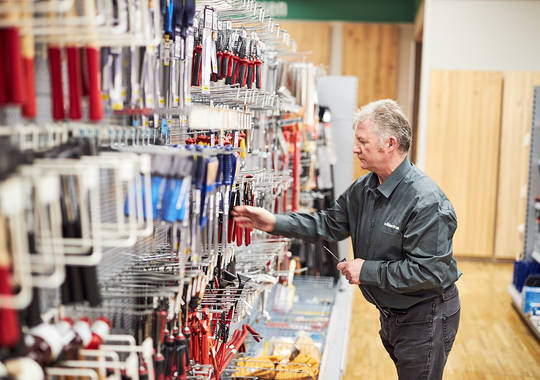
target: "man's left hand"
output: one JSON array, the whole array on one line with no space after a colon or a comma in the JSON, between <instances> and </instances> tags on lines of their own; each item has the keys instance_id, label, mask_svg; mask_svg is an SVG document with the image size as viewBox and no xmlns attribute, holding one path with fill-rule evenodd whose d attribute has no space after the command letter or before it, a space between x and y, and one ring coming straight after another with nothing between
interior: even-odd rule
<instances>
[{"instance_id":1,"label":"man's left hand","mask_svg":"<svg viewBox=\"0 0 540 380\"><path fill-rule=\"evenodd\" d=\"M341 271L342 275L344 275L350 284L360 284L360 274L363 264L365 260L360 259L353 260L342 262L337 265L337 269Z\"/></svg>"}]
</instances>

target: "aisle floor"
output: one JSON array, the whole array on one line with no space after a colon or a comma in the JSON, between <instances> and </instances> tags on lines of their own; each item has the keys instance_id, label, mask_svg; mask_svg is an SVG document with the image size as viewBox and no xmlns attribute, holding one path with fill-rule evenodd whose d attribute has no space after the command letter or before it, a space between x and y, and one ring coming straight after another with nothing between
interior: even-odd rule
<instances>
[{"instance_id":1,"label":"aisle floor","mask_svg":"<svg viewBox=\"0 0 540 380\"><path fill-rule=\"evenodd\" d=\"M540 344L524 324L512 306L507 287L512 277L512 264L461 261L457 264L464 274L457 283L461 295L462 305L460 328L453 348L450 354L443 379L476 380L540 380ZM398 379L394 365L381 343L378 334L379 327L378 313L374 307L365 301L358 289L355 290L347 366L343 380L358 379Z\"/></svg>"}]
</instances>

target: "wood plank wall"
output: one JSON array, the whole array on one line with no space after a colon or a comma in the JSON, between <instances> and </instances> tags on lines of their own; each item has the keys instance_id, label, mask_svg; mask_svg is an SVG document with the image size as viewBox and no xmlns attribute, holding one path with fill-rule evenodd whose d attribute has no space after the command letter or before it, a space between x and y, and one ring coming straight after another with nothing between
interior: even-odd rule
<instances>
[{"instance_id":1,"label":"wood plank wall","mask_svg":"<svg viewBox=\"0 0 540 380\"><path fill-rule=\"evenodd\" d=\"M540 85L540 73L526 72L504 72L504 86L502 106L502 115L499 172L496 225L495 230L495 258L515 258L524 248L523 236L517 228L525 222L530 144L531 120L533 91L534 85Z\"/></svg>"},{"instance_id":2,"label":"wood plank wall","mask_svg":"<svg viewBox=\"0 0 540 380\"><path fill-rule=\"evenodd\" d=\"M493 256L500 134L500 121L502 98L503 73L489 72L432 70L430 74L426 162L426 173L442 188L454 205L458 219L458 227L454 239L454 251L456 255L466 256L489 257Z\"/></svg>"},{"instance_id":3,"label":"wood plank wall","mask_svg":"<svg viewBox=\"0 0 540 380\"><path fill-rule=\"evenodd\" d=\"M358 90L357 103L359 107L372 101L385 98L395 99L397 94L397 73L398 51L399 31L397 25L381 24L347 23L343 25L342 75L350 75L358 77ZM353 178L355 179L367 173L359 166L359 162L355 157L354 161Z\"/></svg>"},{"instance_id":4,"label":"wood plank wall","mask_svg":"<svg viewBox=\"0 0 540 380\"><path fill-rule=\"evenodd\" d=\"M280 28L286 30L296 43L297 45L297 52L310 52L312 53L306 56L306 60L323 66L328 73L329 71L330 59L331 25L327 22L308 22L280 21Z\"/></svg>"}]
</instances>

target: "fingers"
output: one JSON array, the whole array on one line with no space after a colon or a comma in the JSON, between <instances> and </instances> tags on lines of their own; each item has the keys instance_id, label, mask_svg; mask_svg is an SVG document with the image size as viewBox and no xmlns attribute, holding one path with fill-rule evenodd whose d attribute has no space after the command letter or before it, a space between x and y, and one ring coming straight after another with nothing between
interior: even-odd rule
<instances>
[{"instance_id":1,"label":"fingers","mask_svg":"<svg viewBox=\"0 0 540 380\"><path fill-rule=\"evenodd\" d=\"M360 283L359 278L359 276L351 269L355 269L353 267L354 261L344 261L346 262L341 262L337 264L337 269L341 271L341 273L351 285L355 285Z\"/></svg>"},{"instance_id":2,"label":"fingers","mask_svg":"<svg viewBox=\"0 0 540 380\"><path fill-rule=\"evenodd\" d=\"M245 215L247 212L248 211L246 206L236 206L232 209L231 214L232 215L236 217L236 216Z\"/></svg>"},{"instance_id":3,"label":"fingers","mask_svg":"<svg viewBox=\"0 0 540 380\"><path fill-rule=\"evenodd\" d=\"M235 223L236 223L242 228L253 228L255 225L252 220L248 217L240 216L235 216L234 219Z\"/></svg>"}]
</instances>

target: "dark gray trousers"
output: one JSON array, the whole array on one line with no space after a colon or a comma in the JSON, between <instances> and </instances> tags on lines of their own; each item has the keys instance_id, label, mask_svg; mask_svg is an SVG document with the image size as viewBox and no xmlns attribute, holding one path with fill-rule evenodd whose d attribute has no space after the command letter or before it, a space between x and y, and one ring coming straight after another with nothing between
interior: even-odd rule
<instances>
[{"instance_id":1,"label":"dark gray trousers","mask_svg":"<svg viewBox=\"0 0 540 380\"><path fill-rule=\"evenodd\" d=\"M429 380L442 379L443 371L458 329L460 317L460 302L457 287L453 284L440 296L434 299L411 307L403 311L384 308L380 311L381 330L379 332L383 345L395 363L400 380L425 379Z\"/></svg>"}]
</instances>

